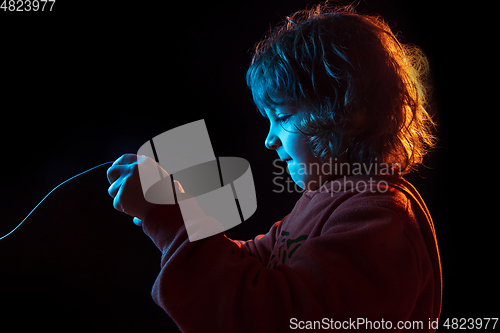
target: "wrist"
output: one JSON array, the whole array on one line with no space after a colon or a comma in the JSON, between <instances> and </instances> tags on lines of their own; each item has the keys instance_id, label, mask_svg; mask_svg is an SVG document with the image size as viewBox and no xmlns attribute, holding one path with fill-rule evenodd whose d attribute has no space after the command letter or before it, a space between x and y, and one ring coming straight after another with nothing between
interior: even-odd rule
<instances>
[{"instance_id":1,"label":"wrist","mask_svg":"<svg viewBox=\"0 0 500 333\"><path fill-rule=\"evenodd\" d=\"M176 205L153 205L142 221L142 227L145 234L152 239L155 244L161 251L177 237L182 233L185 233L182 237L188 239L179 205L175 204Z\"/></svg>"}]
</instances>

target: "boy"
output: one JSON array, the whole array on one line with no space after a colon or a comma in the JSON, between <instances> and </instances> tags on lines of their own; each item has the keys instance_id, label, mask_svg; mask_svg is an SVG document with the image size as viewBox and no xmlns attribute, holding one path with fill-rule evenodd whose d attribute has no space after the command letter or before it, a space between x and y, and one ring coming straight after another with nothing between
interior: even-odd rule
<instances>
[{"instance_id":1,"label":"boy","mask_svg":"<svg viewBox=\"0 0 500 333\"><path fill-rule=\"evenodd\" d=\"M419 50L400 44L387 25L379 18L357 14L350 8L332 9L319 5L312 9L297 12L256 46L254 57L247 73L247 81L258 109L271 122L265 145L285 161L293 181L306 190L290 214L272 226L269 232L246 242L229 240L223 233L190 243L178 205L151 205L143 197L138 174L138 164L156 164L150 158L124 155L108 170L109 188L116 209L131 215L162 252L162 268L153 288L153 298L172 318L182 331L193 332L279 332L297 329L357 329L371 331L377 329L435 331L441 307L441 271L438 249L431 217L417 191L401 177L419 164L428 149L433 146L432 120L425 110L425 81L426 59Z\"/></svg>"}]
</instances>

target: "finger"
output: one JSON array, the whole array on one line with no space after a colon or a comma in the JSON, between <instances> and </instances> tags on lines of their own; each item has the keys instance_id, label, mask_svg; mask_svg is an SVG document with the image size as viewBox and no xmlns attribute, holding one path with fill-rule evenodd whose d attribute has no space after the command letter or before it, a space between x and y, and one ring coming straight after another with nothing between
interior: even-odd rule
<instances>
[{"instance_id":1,"label":"finger","mask_svg":"<svg viewBox=\"0 0 500 333\"><path fill-rule=\"evenodd\" d=\"M115 198L122 184L122 182L120 181L116 181L112 183L108 189L108 194L113 198Z\"/></svg>"},{"instance_id":2,"label":"finger","mask_svg":"<svg viewBox=\"0 0 500 333\"><path fill-rule=\"evenodd\" d=\"M142 222L143 222L142 220L136 217L133 218L133 223L138 226L142 226Z\"/></svg>"},{"instance_id":3,"label":"finger","mask_svg":"<svg viewBox=\"0 0 500 333\"><path fill-rule=\"evenodd\" d=\"M107 177L110 184L111 184L117 180L122 174L128 171L128 165L114 165L107 169Z\"/></svg>"},{"instance_id":4,"label":"finger","mask_svg":"<svg viewBox=\"0 0 500 333\"><path fill-rule=\"evenodd\" d=\"M135 154L124 154L116 160L113 164L113 166L116 165L122 165L132 163L137 161L138 156Z\"/></svg>"},{"instance_id":5,"label":"finger","mask_svg":"<svg viewBox=\"0 0 500 333\"><path fill-rule=\"evenodd\" d=\"M127 213L124 210L123 206L119 198L119 196L115 196L114 200L113 201L113 205L114 209L120 212Z\"/></svg>"}]
</instances>

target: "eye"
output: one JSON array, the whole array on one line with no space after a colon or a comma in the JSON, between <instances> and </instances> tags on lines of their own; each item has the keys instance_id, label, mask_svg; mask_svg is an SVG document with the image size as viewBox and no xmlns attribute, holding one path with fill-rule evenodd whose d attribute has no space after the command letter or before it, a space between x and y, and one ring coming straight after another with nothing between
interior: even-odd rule
<instances>
[{"instance_id":1,"label":"eye","mask_svg":"<svg viewBox=\"0 0 500 333\"><path fill-rule=\"evenodd\" d=\"M278 123L279 122L283 124L287 123L289 119L292 115L283 115L277 118Z\"/></svg>"}]
</instances>

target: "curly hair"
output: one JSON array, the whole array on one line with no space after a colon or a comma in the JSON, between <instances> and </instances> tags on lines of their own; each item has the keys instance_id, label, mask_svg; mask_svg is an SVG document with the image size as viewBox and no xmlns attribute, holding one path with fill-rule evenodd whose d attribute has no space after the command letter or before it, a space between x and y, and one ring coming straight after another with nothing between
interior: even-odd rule
<instances>
[{"instance_id":1,"label":"curly hair","mask_svg":"<svg viewBox=\"0 0 500 333\"><path fill-rule=\"evenodd\" d=\"M306 112L296 129L309 137L313 154L322 161L343 156L350 163L383 163L398 164L402 174L407 173L421 163L425 154L435 145L435 138L432 132L435 124L426 110L428 90L428 62L422 51L416 46L402 44L381 17L357 14L351 6L331 8L326 5L318 5L309 10L298 11L269 33L263 40L256 44L251 64L247 72L247 84L251 90L256 107L264 114L264 108L272 109L281 104L292 103L302 106Z\"/></svg>"}]
</instances>

